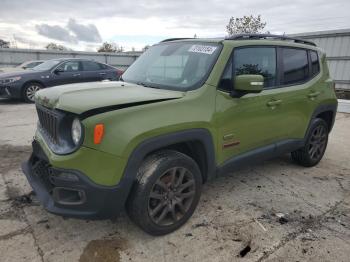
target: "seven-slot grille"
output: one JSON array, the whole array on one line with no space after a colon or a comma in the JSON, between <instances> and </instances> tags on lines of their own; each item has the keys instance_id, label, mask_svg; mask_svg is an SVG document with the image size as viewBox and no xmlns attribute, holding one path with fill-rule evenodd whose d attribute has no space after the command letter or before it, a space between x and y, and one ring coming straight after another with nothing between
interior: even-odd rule
<instances>
[{"instance_id":1,"label":"seven-slot grille","mask_svg":"<svg viewBox=\"0 0 350 262\"><path fill-rule=\"evenodd\" d=\"M36 108L37 110L39 121L41 127L53 142L57 144L58 142L58 134L57 136L58 130L58 117L55 113L48 109L37 106Z\"/></svg>"}]
</instances>

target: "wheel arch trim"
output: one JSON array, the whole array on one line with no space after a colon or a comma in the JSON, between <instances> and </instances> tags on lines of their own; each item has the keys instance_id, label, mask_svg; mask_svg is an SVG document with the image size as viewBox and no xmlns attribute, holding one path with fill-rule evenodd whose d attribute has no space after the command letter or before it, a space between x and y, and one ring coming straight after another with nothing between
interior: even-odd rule
<instances>
[{"instance_id":1,"label":"wheel arch trim","mask_svg":"<svg viewBox=\"0 0 350 262\"><path fill-rule=\"evenodd\" d=\"M332 112L333 113L331 121L331 124L329 130L330 133L332 129L335 121L337 109L337 104L325 104L317 107L314 111L311 117L306 131L304 136L304 140L306 139L313 121L313 120L317 118L317 116L321 114L322 113L328 112Z\"/></svg>"},{"instance_id":2,"label":"wheel arch trim","mask_svg":"<svg viewBox=\"0 0 350 262\"><path fill-rule=\"evenodd\" d=\"M207 180L208 180L216 176L216 171L215 148L213 138L210 132L207 129L200 128L196 129L193 129L181 131L176 132L151 138L148 139L142 142L134 149L129 158L127 164L123 173L123 177L117 186L124 188L125 196L124 202L126 202L136 178L138 169L145 157L150 153L161 149L174 144L183 143L195 140L201 142L205 149L205 153L207 165Z\"/></svg>"}]
</instances>

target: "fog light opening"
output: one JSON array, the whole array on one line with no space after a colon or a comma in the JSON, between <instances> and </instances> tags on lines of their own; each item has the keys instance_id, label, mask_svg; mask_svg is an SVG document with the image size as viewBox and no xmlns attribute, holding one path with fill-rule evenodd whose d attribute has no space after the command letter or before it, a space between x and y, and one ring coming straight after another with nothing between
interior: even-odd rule
<instances>
[{"instance_id":1,"label":"fog light opening","mask_svg":"<svg viewBox=\"0 0 350 262\"><path fill-rule=\"evenodd\" d=\"M53 191L53 197L55 201L56 202L60 204L67 205L79 205L84 203L86 199L86 196L84 191L75 189L56 187Z\"/></svg>"}]
</instances>

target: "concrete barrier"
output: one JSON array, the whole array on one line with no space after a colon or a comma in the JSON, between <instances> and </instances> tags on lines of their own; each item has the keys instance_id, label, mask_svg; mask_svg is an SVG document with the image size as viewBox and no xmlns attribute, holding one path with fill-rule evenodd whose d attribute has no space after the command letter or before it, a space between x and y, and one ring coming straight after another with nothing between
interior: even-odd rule
<instances>
[{"instance_id":1,"label":"concrete barrier","mask_svg":"<svg viewBox=\"0 0 350 262\"><path fill-rule=\"evenodd\" d=\"M80 58L91 59L100 62L106 63L121 69L125 69L133 63L142 53L142 52L111 53L86 52L74 51L63 51L45 50L23 49L16 49L0 48L0 67L10 67L18 65L26 61L35 60L45 60L61 58Z\"/></svg>"},{"instance_id":2,"label":"concrete barrier","mask_svg":"<svg viewBox=\"0 0 350 262\"><path fill-rule=\"evenodd\" d=\"M350 100L348 100L338 99L338 112L345 113L350 113Z\"/></svg>"}]
</instances>

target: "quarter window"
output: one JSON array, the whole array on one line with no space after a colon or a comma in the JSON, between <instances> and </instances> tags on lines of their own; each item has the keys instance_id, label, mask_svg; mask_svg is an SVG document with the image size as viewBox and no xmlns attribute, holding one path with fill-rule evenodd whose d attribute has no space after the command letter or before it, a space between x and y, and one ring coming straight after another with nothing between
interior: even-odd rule
<instances>
[{"instance_id":1,"label":"quarter window","mask_svg":"<svg viewBox=\"0 0 350 262\"><path fill-rule=\"evenodd\" d=\"M283 85L287 85L299 83L306 81L309 77L309 71L308 64L307 51L302 49L282 48L283 73Z\"/></svg>"},{"instance_id":2,"label":"quarter window","mask_svg":"<svg viewBox=\"0 0 350 262\"><path fill-rule=\"evenodd\" d=\"M320 72L320 67L318 55L316 51L310 51L311 68L311 77L315 76L316 75Z\"/></svg>"},{"instance_id":3,"label":"quarter window","mask_svg":"<svg viewBox=\"0 0 350 262\"><path fill-rule=\"evenodd\" d=\"M234 52L234 75L251 74L256 74L264 76L264 87L268 88L272 87L276 85L276 49L273 47L252 47L246 48L239 49Z\"/></svg>"}]
</instances>

